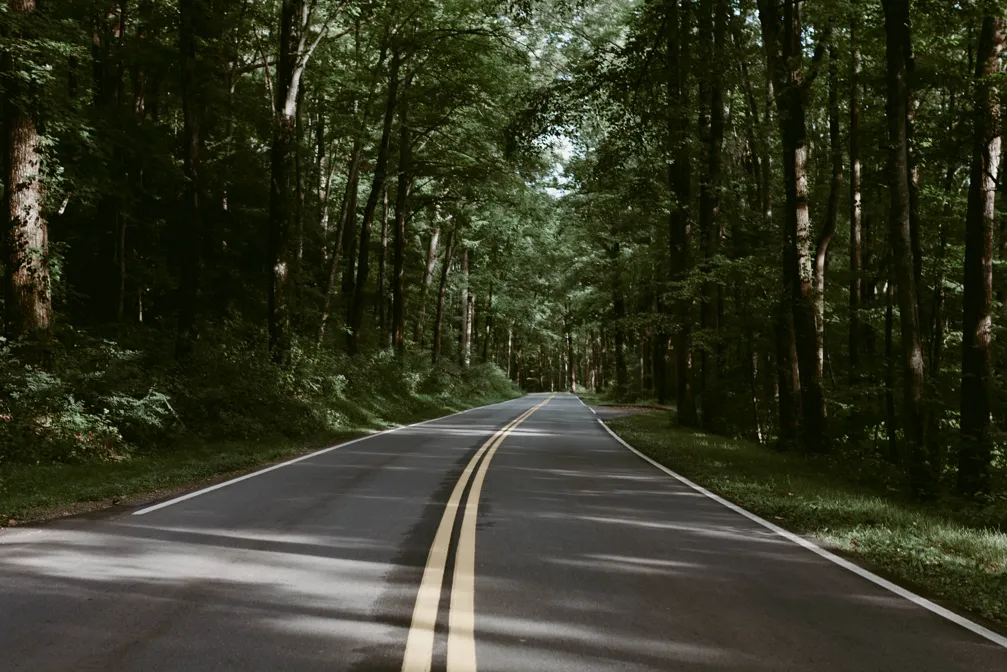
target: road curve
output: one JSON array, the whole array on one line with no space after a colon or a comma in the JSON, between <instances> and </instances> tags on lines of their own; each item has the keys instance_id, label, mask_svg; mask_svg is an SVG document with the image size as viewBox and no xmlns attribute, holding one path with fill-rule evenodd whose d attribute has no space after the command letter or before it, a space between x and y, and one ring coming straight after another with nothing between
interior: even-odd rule
<instances>
[{"instance_id":1,"label":"road curve","mask_svg":"<svg viewBox=\"0 0 1007 672\"><path fill-rule=\"evenodd\" d=\"M0 532L0 670L300 670L498 672L634 670L1007 671L1007 650L866 580L683 485L629 451L605 431L574 395L534 395L355 442L152 510L126 509Z\"/></svg>"}]
</instances>

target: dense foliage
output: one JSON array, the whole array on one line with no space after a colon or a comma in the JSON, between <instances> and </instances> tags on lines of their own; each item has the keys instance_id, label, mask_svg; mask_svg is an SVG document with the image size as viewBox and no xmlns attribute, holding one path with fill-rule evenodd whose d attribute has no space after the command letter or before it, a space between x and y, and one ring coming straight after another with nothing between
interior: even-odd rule
<instances>
[{"instance_id":1,"label":"dense foliage","mask_svg":"<svg viewBox=\"0 0 1007 672\"><path fill-rule=\"evenodd\" d=\"M924 499L946 491L991 497L1004 492L1005 352L997 343L1007 283L998 268L1006 243L1004 217L995 211L1000 153L1000 88L1005 9L1000 2L901 1L804 3L739 0L653 0L602 5L586 40L570 46L570 76L540 92L536 122L555 134L577 129L562 211L570 244L569 305L576 377L579 383L609 389L616 399L677 399L679 422L789 448L839 455L853 469L880 457L904 475L907 488Z\"/></svg>"},{"instance_id":2,"label":"dense foliage","mask_svg":"<svg viewBox=\"0 0 1007 672\"><path fill-rule=\"evenodd\" d=\"M376 410L367 406L389 399L453 399L459 403L507 396L512 388L483 364L506 360L506 326L524 314L526 278L513 279L509 270L532 259L553 226L552 201L537 188L549 165L542 152L507 156L505 129L528 93L549 78L533 56L546 33L526 22L521 8L462 0L373 2L220 0L20 0L3 3L6 235L4 315L0 404L0 462L116 460L193 435L209 440L346 429Z\"/></svg>"},{"instance_id":3,"label":"dense foliage","mask_svg":"<svg viewBox=\"0 0 1007 672\"><path fill-rule=\"evenodd\" d=\"M112 459L191 430L211 438L334 424L353 388L379 378L407 390L444 391L447 378L476 364L497 365L526 390L595 388L625 402L649 398L677 405L679 422L794 449L833 454L849 465L884 460L919 498L952 491L980 499L1004 493L1007 353L997 343L1007 284L997 266L1007 246L1006 224L995 208L1000 158L1000 87L1005 9L995 1L601 0L595 2L430 0L9 0L2 5L6 236L1 460Z\"/></svg>"}]
</instances>

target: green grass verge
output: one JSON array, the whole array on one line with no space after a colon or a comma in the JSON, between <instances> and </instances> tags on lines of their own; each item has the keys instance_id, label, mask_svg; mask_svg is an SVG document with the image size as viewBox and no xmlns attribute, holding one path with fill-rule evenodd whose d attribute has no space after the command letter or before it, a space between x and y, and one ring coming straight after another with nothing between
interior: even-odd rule
<instances>
[{"instance_id":1,"label":"green grass verge","mask_svg":"<svg viewBox=\"0 0 1007 672\"><path fill-rule=\"evenodd\" d=\"M632 401L618 402L602 394L594 392L578 392L578 396L588 405L599 407L623 407L644 408L667 409L672 407L659 404L656 399L640 399Z\"/></svg>"},{"instance_id":2,"label":"green grass verge","mask_svg":"<svg viewBox=\"0 0 1007 672\"><path fill-rule=\"evenodd\" d=\"M454 402L418 395L386 406L383 413L365 413L366 419L357 426L343 431L319 433L304 437L262 437L241 441L200 442L193 440L117 462L91 462L79 464L0 464L0 527L48 519L64 515L105 508L117 502L164 496L258 468L270 463L310 452L350 439L400 424L409 424L470 408L506 400L514 395L490 395Z\"/></svg>"},{"instance_id":3,"label":"green grass verge","mask_svg":"<svg viewBox=\"0 0 1007 672\"><path fill-rule=\"evenodd\" d=\"M613 420L609 424L623 439L648 456L743 507L794 532L805 535L931 597L954 604L1002 626L1007 625L1007 506L1003 500L981 508L949 500L923 505L912 502L878 484L873 485L834 458L777 452L753 443L685 430L673 425L673 415L665 413L648 413Z\"/></svg>"}]
</instances>

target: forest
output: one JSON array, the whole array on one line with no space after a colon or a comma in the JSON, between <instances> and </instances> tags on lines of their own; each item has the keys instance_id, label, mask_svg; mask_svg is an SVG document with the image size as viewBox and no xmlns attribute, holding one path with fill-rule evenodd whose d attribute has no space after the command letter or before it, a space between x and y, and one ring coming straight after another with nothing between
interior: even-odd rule
<instances>
[{"instance_id":1,"label":"forest","mask_svg":"<svg viewBox=\"0 0 1007 672\"><path fill-rule=\"evenodd\" d=\"M0 351L0 495L39 481L20 477L31 466L125 463L199 444L241 451L242 442L331 435L533 391L589 392L611 403L674 407L673 422L876 475L911 499L993 506L1007 498L1007 350L997 345L1007 308L1007 217L998 212L1003 54L1007 8L995 0L756 0L7 0L2 6L4 337Z\"/></svg>"}]
</instances>

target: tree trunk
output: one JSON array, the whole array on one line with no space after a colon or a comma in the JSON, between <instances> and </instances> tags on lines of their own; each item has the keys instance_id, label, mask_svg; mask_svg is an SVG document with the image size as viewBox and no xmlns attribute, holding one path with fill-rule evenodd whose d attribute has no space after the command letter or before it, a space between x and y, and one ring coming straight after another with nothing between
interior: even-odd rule
<instances>
[{"instance_id":1,"label":"tree trunk","mask_svg":"<svg viewBox=\"0 0 1007 672\"><path fill-rule=\"evenodd\" d=\"M916 278L911 229L907 126L908 103L907 74L907 55L910 50L909 15L909 0L884 0L886 40L889 142L890 235L892 243L894 274L898 293L903 361L904 406L902 410L903 426L906 446L905 455L908 466L911 487L917 496L924 497L933 493L936 478L926 449L925 374L918 309Z\"/></svg>"},{"instance_id":2,"label":"tree trunk","mask_svg":"<svg viewBox=\"0 0 1007 672\"><path fill-rule=\"evenodd\" d=\"M623 292L621 276L620 259L621 247L617 241L611 248L610 255L612 266L613 321L616 374L616 381L615 398L617 402L625 399L628 393L628 375L625 348L625 327L624 322L626 315L625 297Z\"/></svg>"},{"instance_id":3,"label":"tree trunk","mask_svg":"<svg viewBox=\"0 0 1007 672\"><path fill-rule=\"evenodd\" d=\"M705 255L706 276L711 275L713 259L719 255L724 232L720 209L721 156L724 137L724 89L722 71L725 64L725 44L728 12L726 0L714 0L712 8L713 12L712 51L709 69L710 99L706 171L701 181L700 208L700 227ZM702 324L714 342L712 353L706 352L703 359L703 385L702 422L707 431L717 428L722 421L721 369L723 356L720 335L723 286L708 279L703 286ZM706 102L700 93L700 107Z\"/></svg>"},{"instance_id":4,"label":"tree trunk","mask_svg":"<svg viewBox=\"0 0 1007 672\"><path fill-rule=\"evenodd\" d=\"M7 219L6 292L6 334L8 338L20 340L24 344L23 359L30 364L49 366L53 316L51 279L48 252L48 230L44 210L45 192L42 142L32 110L24 109L24 105L35 100L37 92L30 89L31 85L12 75L22 67L11 50L4 55L4 70L9 74L6 79L5 122L6 147L4 193ZM8 0L9 10L17 14L28 15L36 10L36 0ZM15 40L20 41L29 37L21 34Z\"/></svg>"},{"instance_id":5,"label":"tree trunk","mask_svg":"<svg viewBox=\"0 0 1007 672\"><path fill-rule=\"evenodd\" d=\"M432 283L437 261L437 255L440 233L439 214L435 213L435 225L431 232L427 248L427 253L424 277L420 290L419 304L414 331L414 341L421 346L425 346L424 335L427 297Z\"/></svg>"},{"instance_id":6,"label":"tree trunk","mask_svg":"<svg viewBox=\"0 0 1007 672\"><path fill-rule=\"evenodd\" d=\"M493 284L491 279L489 288L488 301L485 311L486 315L482 348L482 353L481 360L483 364L488 363L490 342L493 331Z\"/></svg>"},{"instance_id":7,"label":"tree trunk","mask_svg":"<svg viewBox=\"0 0 1007 672\"><path fill-rule=\"evenodd\" d=\"M396 352L401 356L405 350L405 255L408 242L406 230L409 194L413 178L412 155L412 135L409 123L409 90L413 75L411 71L406 77L405 90L399 116L400 130L399 146L400 150L397 181L394 234L393 239L392 308L392 342Z\"/></svg>"},{"instance_id":8,"label":"tree trunk","mask_svg":"<svg viewBox=\"0 0 1007 672\"><path fill-rule=\"evenodd\" d=\"M782 22L773 0L759 0L759 11L768 64L777 92L777 102L784 160L783 173L786 201L784 235L784 279L786 292L791 302L800 380L803 440L806 450L827 451L826 408L823 382L817 367L816 331L812 281L811 226L808 202L807 149L805 99L810 80L806 80L803 64L803 40L801 18L804 0L784 0ZM816 62L821 53L816 49Z\"/></svg>"},{"instance_id":9,"label":"tree trunk","mask_svg":"<svg viewBox=\"0 0 1007 672\"><path fill-rule=\"evenodd\" d=\"M996 190L1001 148L1000 107L999 90L994 79L999 72L1005 38L1003 17L992 14L988 5L982 25L976 64L976 96L974 112L974 139L966 224L961 401L961 423L962 445L959 454L957 490L967 497L988 492L993 445L991 421L991 380L993 241Z\"/></svg>"},{"instance_id":10,"label":"tree trunk","mask_svg":"<svg viewBox=\"0 0 1007 672\"><path fill-rule=\"evenodd\" d=\"M577 381L574 350L574 342L572 328L568 321L566 327L566 351L568 366L567 387L570 392L577 393Z\"/></svg>"},{"instance_id":11,"label":"tree trunk","mask_svg":"<svg viewBox=\"0 0 1007 672\"><path fill-rule=\"evenodd\" d=\"M462 249L461 264L462 281L461 286L461 312L459 362L461 366L468 367L471 362L471 345L473 309L470 290L469 259L470 253L468 248Z\"/></svg>"},{"instance_id":12,"label":"tree trunk","mask_svg":"<svg viewBox=\"0 0 1007 672\"><path fill-rule=\"evenodd\" d=\"M362 148L362 142L355 142L351 155L347 172L348 177L338 221L339 223L333 241L334 248L329 256L326 287L323 293L320 325L317 340L318 348L323 345L333 295L338 277L338 272L343 250L344 236L346 228L353 225L355 218L351 218L351 206L355 211L357 186L356 180Z\"/></svg>"},{"instance_id":13,"label":"tree trunk","mask_svg":"<svg viewBox=\"0 0 1007 672\"><path fill-rule=\"evenodd\" d=\"M359 237L359 254L357 262L357 273L350 306L347 341L348 352L354 356L359 350L359 342L365 312L367 280L369 272L370 242L371 229L381 195L384 191L387 178L387 167L391 136L397 101L399 85L399 69L402 62L397 53L393 57L388 89L386 107L370 193L364 210Z\"/></svg>"},{"instance_id":14,"label":"tree trunk","mask_svg":"<svg viewBox=\"0 0 1007 672\"><path fill-rule=\"evenodd\" d=\"M388 321L388 294L386 290L386 276L389 223L389 209L388 182L382 191L382 205L381 248L379 259L378 286L378 319L381 344L382 349L387 346Z\"/></svg>"},{"instance_id":15,"label":"tree trunk","mask_svg":"<svg viewBox=\"0 0 1007 672\"><path fill-rule=\"evenodd\" d=\"M339 275L339 263L344 254L349 261L343 275L344 284L342 290L346 289L347 272L352 283L354 268L355 227L358 195L360 164L369 120L372 113L378 83L387 55L388 40L387 35L382 43L378 59L371 71L368 93L354 139L347 170L347 180L341 207L338 228L333 242L334 250L330 256L326 287L322 299L321 321L317 340L319 348L323 343L332 300ZM356 59L360 60L361 47L358 38ZM348 303L347 294L343 290L344 305ZM352 296L352 287L348 288Z\"/></svg>"},{"instance_id":16,"label":"tree trunk","mask_svg":"<svg viewBox=\"0 0 1007 672\"><path fill-rule=\"evenodd\" d=\"M856 37L856 19L851 20L850 35L852 46L849 111L850 201L850 241L849 256L850 260L849 299L849 364L851 381L858 381L860 364L860 339L861 279L862 269L861 248L862 200L860 143L861 93L860 89L861 57L860 47Z\"/></svg>"},{"instance_id":17,"label":"tree trunk","mask_svg":"<svg viewBox=\"0 0 1007 672\"><path fill-rule=\"evenodd\" d=\"M778 447L784 450L794 446L798 438L801 409L800 381L792 312L790 308L790 294L784 294L777 303L774 309L774 335L776 353L779 423Z\"/></svg>"},{"instance_id":18,"label":"tree trunk","mask_svg":"<svg viewBox=\"0 0 1007 672\"><path fill-rule=\"evenodd\" d=\"M898 448L895 394L895 384L893 330L894 317L893 313L894 305L894 286L889 275L885 290L886 305L885 320L885 376L884 383L886 418L885 423L888 446L888 459L895 465L901 461Z\"/></svg>"},{"instance_id":19,"label":"tree trunk","mask_svg":"<svg viewBox=\"0 0 1007 672\"><path fill-rule=\"evenodd\" d=\"M514 380L513 371L513 326L512 324L508 326L506 351L507 357L507 375L509 379Z\"/></svg>"},{"instance_id":20,"label":"tree trunk","mask_svg":"<svg viewBox=\"0 0 1007 672\"><path fill-rule=\"evenodd\" d=\"M280 51L275 80L275 103L271 157L269 232L270 281L268 306L269 320L269 347L271 358L277 364L288 364L291 345L290 330L290 242L296 211L295 157L296 149L296 121L301 77L304 65L299 53L300 3L296 0L283 0L281 10L280 39Z\"/></svg>"},{"instance_id":21,"label":"tree trunk","mask_svg":"<svg viewBox=\"0 0 1007 672\"><path fill-rule=\"evenodd\" d=\"M454 253L456 232L452 228L448 234L443 255L433 334L432 360L435 365L440 358L443 327L443 320L448 281L452 260ZM510 359L510 345L512 341L508 340L508 356Z\"/></svg>"},{"instance_id":22,"label":"tree trunk","mask_svg":"<svg viewBox=\"0 0 1007 672\"><path fill-rule=\"evenodd\" d=\"M816 324L816 355L817 375L820 380L824 378L825 348L825 286L829 247L836 230L842 177L842 149L840 142L838 91L838 50L834 44L830 46L829 71L829 104L830 138L832 173L826 220L816 242L814 277Z\"/></svg>"},{"instance_id":23,"label":"tree trunk","mask_svg":"<svg viewBox=\"0 0 1007 672\"><path fill-rule=\"evenodd\" d=\"M180 47L182 63L182 90L184 150L183 171L186 178L182 228L178 241L178 251L181 262L181 281L179 287L179 309L175 352L177 359L184 360L191 356L196 338L196 318L201 265L202 231L200 200L200 166L201 130L203 114L201 76L198 61L198 47L206 37L207 7L204 0L181 0L179 5L180 17Z\"/></svg>"},{"instance_id":24,"label":"tree trunk","mask_svg":"<svg viewBox=\"0 0 1007 672\"><path fill-rule=\"evenodd\" d=\"M679 0L665 0L666 21L668 28L666 75L669 175L669 182L675 195L677 205L672 208L670 219L670 253L673 281L682 282L687 277L691 262L691 159L686 139L687 127L689 42L690 30L688 12L680 10ZM677 322L674 335L677 377L677 421L682 426L697 426L699 421L695 400L692 348L692 299L680 288L675 304ZM625 363L620 344L616 359L622 362L622 389L625 385Z\"/></svg>"}]
</instances>

